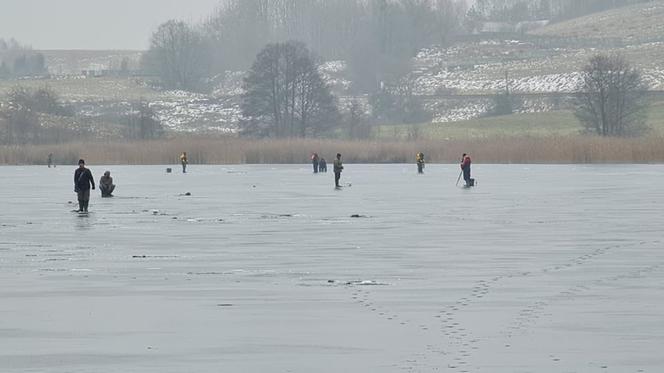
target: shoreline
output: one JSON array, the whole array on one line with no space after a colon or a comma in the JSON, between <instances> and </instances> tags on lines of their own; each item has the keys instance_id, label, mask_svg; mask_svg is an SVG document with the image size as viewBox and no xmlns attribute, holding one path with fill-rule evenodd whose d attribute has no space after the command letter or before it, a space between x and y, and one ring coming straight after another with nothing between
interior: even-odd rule
<instances>
[{"instance_id":1,"label":"shoreline","mask_svg":"<svg viewBox=\"0 0 664 373\"><path fill-rule=\"evenodd\" d=\"M79 142L45 145L0 145L0 165L46 165L48 154L53 153L54 164L76 164L79 158L84 158L88 163L112 165L179 165L179 154L184 151L188 152L190 164L228 165L241 164L308 164L310 154L316 152L331 162L337 152L342 154L346 163L382 164L406 164L415 163L415 154L423 151L428 164L455 164L462 153L470 153L476 164L655 164L664 163L664 136L651 136L631 138L610 138L576 135L574 136L481 138L454 140L426 140L404 141L366 140L281 139L267 140L228 138L179 137L159 140L130 142Z\"/></svg>"}]
</instances>

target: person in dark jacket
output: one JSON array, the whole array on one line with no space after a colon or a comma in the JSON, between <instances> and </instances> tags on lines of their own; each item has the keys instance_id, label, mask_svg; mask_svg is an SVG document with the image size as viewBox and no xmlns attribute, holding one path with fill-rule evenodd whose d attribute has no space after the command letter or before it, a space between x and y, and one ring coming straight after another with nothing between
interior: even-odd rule
<instances>
[{"instance_id":1,"label":"person in dark jacket","mask_svg":"<svg viewBox=\"0 0 664 373\"><path fill-rule=\"evenodd\" d=\"M465 186L468 187L474 186L473 185L471 177L471 166L472 162L470 157L468 154L464 153L462 156L462 158L460 166L463 172L463 176L465 181Z\"/></svg>"},{"instance_id":2,"label":"person in dark jacket","mask_svg":"<svg viewBox=\"0 0 664 373\"><path fill-rule=\"evenodd\" d=\"M319 171L319 157L317 153L313 153L311 157L313 167L313 171L314 173L318 173Z\"/></svg>"},{"instance_id":3,"label":"person in dark jacket","mask_svg":"<svg viewBox=\"0 0 664 373\"><path fill-rule=\"evenodd\" d=\"M423 174L424 172L425 162L424 155L422 152L418 152L420 153L417 153L416 158L418 172L419 174Z\"/></svg>"},{"instance_id":4,"label":"person in dark jacket","mask_svg":"<svg viewBox=\"0 0 664 373\"><path fill-rule=\"evenodd\" d=\"M112 194L116 186L113 183L113 179L110 175L110 171L106 171L99 181L99 188L101 192L101 195L103 198L112 197L114 196Z\"/></svg>"},{"instance_id":5,"label":"person in dark jacket","mask_svg":"<svg viewBox=\"0 0 664 373\"><path fill-rule=\"evenodd\" d=\"M325 158L321 158L319 164L319 172L324 173L328 172L327 171L327 164Z\"/></svg>"},{"instance_id":6,"label":"person in dark jacket","mask_svg":"<svg viewBox=\"0 0 664 373\"><path fill-rule=\"evenodd\" d=\"M53 162L53 154L51 153L50 152L47 159L48 167L49 168L51 168L52 164L54 167Z\"/></svg>"},{"instance_id":7,"label":"person in dark jacket","mask_svg":"<svg viewBox=\"0 0 664 373\"><path fill-rule=\"evenodd\" d=\"M341 187L339 183L342 171L343 171L343 165L340 153L337 153L336 158L333 165L335 177L335 185L336 189Z\"/></svg>"},{"instance_id":8,"label":"person in dark jacket","mask_svg":"<svg viewBox=\"0 0 664 373\"><path fill-rule=\"evenodd\" d=\"M82 159L78 161L79 167L75 172L74 177L74 189L78 196L79 208L78 212L88 212L88 208L90 196L90 186L94 191L95 187L95 184L93 176L90 170L85 167L85 161Z\"/></svg>"}]
</instances>

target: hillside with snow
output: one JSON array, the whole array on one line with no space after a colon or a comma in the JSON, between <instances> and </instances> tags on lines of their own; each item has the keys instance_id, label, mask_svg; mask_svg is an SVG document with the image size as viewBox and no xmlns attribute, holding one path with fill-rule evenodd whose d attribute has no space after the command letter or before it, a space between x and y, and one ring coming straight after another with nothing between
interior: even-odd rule
<instances>
[{"instance_id":1,"label":"hillside with snow","mask_svg":"<svg viewBox=\"0 0 664 373\"><path fill-rule=\"evenodd\" d=\"M598 53L620 53L642 72L643 78L651 91L664 91L664 0L616 9L546 26L528 33L484 33L463 36L448 45L422 48L411 61L412 69L409 76L412 81L414 94L425 99L425 107L431 111L435 122L455 122L482 116L490 111L494 95L507 89L519 98L518 112L543 112L570 108L570 96L578 91L582 81L580 71L589 58ZM239 105L244 71L229 71L211 79L214 88L207 94L178 91L161 91L152 84L153 78L134 74L140 69L141 51L43 51L51 74L51 79L0 82L0 93L7 92L15 84L37 87L49 85L77 109L80 116L96 123L102 121L111 111L122 112L130 107L130 102L140 100L147 102L167 130L176 132L203 133L235 133L240 116ZM346 61L323 61L318 70L339 98L342 108L353 99L368 103L365 96L353 97L353 85ZM130 71L125 77L118 74L124 67Z\"/></svg>"}]
</instances>

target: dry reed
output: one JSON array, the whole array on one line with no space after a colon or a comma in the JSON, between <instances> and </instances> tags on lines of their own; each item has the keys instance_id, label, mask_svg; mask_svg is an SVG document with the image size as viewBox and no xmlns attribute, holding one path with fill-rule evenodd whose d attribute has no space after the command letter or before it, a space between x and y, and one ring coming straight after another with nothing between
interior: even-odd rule
<instances>
[{"instance_id":1,"label":"dry reed","mask_svg":"<svg viewBox=\"0 0 664 373\"><path fill-rule=\"evenodd\" d=\"M0 164L45 164L49 153L53 153L55 161L60 164L75 164L79 158L84 158L89 164L176 164L180 153L187 150L191 164L214 164L307 163L311 153L316 152L331 161L337 152L342 153L347 163L397 163L414 162L415 154L420 151L424 152L429 162L446 163L456 162L463 152L472 154L475 161L482 163L664 163L664 137L620 138L605 138L590 136L570 136L566 137L514 137L456 140L452 141L354 141L306 139L258 140L227 138L198 138L186 137L155 141L103 143L74 143L53 145L0 146Z\"/></svg>"}]
</instances>

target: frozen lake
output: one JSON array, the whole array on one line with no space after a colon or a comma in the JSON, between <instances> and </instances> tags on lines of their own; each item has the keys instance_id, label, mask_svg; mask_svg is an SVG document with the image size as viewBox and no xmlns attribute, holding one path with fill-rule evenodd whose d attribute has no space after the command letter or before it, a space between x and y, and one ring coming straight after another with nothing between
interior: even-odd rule
<instances>
[{"instance_id":1,"label":"frozen lake","mask_svg":"<svg viewBox=\"0 0 664 373\"><path fill-rule=\"evenodd\" d=\"M73 213L73 167L0 167L0 372L327 372L536 372L664 372L664 166L563 166L475 165L478 187L469 191L455 187L457 165L429 165L424 176L415 175L415 165L347 165L341 182L353 184L335 192L332 173L313 176L307 166L191 166L188 174L165 174L165 166L90 166L96 180L109 168L118 186L114 198L102 200L94 191L88 218Z\"/></svg>"}]
</instances>

